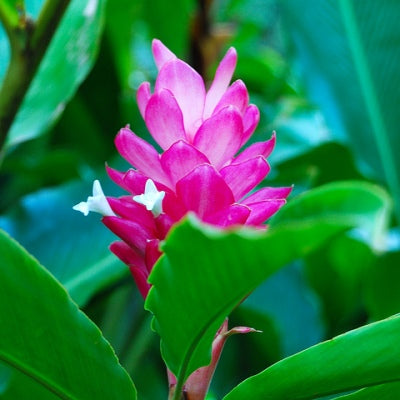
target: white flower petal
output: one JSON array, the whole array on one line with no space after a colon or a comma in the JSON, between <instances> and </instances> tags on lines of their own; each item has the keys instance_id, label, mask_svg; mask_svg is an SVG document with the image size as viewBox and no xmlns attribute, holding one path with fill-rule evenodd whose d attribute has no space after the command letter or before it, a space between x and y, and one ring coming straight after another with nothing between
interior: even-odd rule
<instances>
[{"instance_id":1,"label":"white flower petal","mask_svg":"<svg viewBox=\"0 0 400 400\"><path fill-rule=\"evenodd\" d=\"M143 194L134 196L133 199L136 202L145 206L147 210L151 211L156 218L162 213L162 202L165 196L165 191L158 191L154 183L151 179L147 179L145 187L145 193Z\"/></svg>"},{"instance_id":2,"label":"white flower petal","mask_svg":"<svg viewBox=\"0 0 400 400\"><path fill-rule=\"evenodd\" d=\"M104 216L115 216L115 215L110 206L104 194L99 181L95 180L93 184L93 196L89 196L86 202L81 202L73 207L74 210L82 212L86 216L91 212L95 212L99 213Z\"/></svg>"}]
</instances>

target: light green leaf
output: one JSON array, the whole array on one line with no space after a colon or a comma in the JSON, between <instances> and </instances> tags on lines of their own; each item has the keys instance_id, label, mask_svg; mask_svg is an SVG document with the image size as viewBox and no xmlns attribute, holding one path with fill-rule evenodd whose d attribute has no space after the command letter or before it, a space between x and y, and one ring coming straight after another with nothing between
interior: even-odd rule
<instances>
[{"instance_id":1,"label":"light green leaf","mask_svg":"<svg viewBox=\"0 0 400 400\"><path fill-rule=\"evenodd\" d=\"M398 132L400 117L398 110L400 95L400 75L397 68L400 63L400 26L398 22L400 11L400 3L396 1L377 2L373 0L356 1L352 0L329 0L317 2L310 0L300 2L295 0L285 0L280 3L288 31L291 36L311 97L322 109L334 134L338 137L350 143L359 161L359 165L369 174L386 182L396 200L397 214L400 219L400 157L400 142Z\"/></svg>"},{"instance_id":2,"label":"light green leaf","mask_svg":"<svg viewBox=\"0 0 400 400\"><path fill-rule=\"evenodd\" d=\"M202 224L193 217L187 219L172 229L163 247L164 254L154 268L150 278L153 287L148 296L146 306L154 315L154 328L160 334L162 354L170 370L183 382L188 375L197 368L209 364L211 343L217 330L225 318L237 304L269 276L289 262L301 257L315 249L329 238L345 229L355 226L370 225L370 219L387 212L387 195L374 186L355 182L346 184L346 190L343 190L343 184L333 185L310 192L293 201L297 209L288 205L281 210L279 217L271 222L271 227L266 234L254 230L222 231Z\"/></svg>"},{"instance_id":3,"label":"light green leaf","mask_svg":"<svg viewBox=\"0 0 400 400\"><path fill-rule=\"evenodd\" d=\"M115 354L98 329L74 304L61 285L22 248L5 233L0 231L0 278L2 289L0 293L0 361L22 373L46 390L63 399L91 400L95 398L112 399L117 395L119 399L136 399L136 391L127 373L119 364Z\"/></svg>"},{"instance_id":4,"label":"light green leaf","mask_svg":"<svg viewBox=\"0 0 400 400\"><path fill-rule=\"evenodd\" d=\"M73 0L69 6L29 89L9 133L6 144L9 147L26 140L34 138L46 131L53 122L57 119L64 109L67 101L72 97L79 85L87 75L93 64L98 50L100 37L103 25L105 0L92 0L85 2Z\"/></svg>"},{"instance_id":5,"label":"light green leaf","mask_svg":"<svg viewBox=\"0 0 400 400\"><path fill-rule=\"evenodd\" d=\"M359 388L400 380L400 317L397 316L351 331L303 351L295 355L280 361L259 374L252 377L243 382L225 396L223 400L242 400L252 398L282 400L286 399L297 400L313 399L317 397L335 393L340 393Z\"/></svg>"}]
</instances>

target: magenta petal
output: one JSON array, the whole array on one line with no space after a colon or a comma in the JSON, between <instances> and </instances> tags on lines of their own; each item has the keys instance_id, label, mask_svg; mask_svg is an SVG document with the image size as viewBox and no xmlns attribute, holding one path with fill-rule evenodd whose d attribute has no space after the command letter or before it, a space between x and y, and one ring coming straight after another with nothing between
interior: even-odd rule
<instances>
[{"instance_id":1,"label":"magenta petal","mask_svg":"<svg viewBox=\"0 0 400 400\"><path fill-rule=\"evenodd\" d=\"M123 181L125 174L124 172L121 172L112 168L107 165L106 166L106 171L113 182L115 183L126 190L128 189L123 185Z\"/></svg>"},{"instance_id":2,"label":"magenta petal","mask_svg":"<svg viewBox=\"0 0 400 400\"><path fill-rule=\"evenodd\" d=\"M139 256L136 252L125 243L123 242L115 242L111 244L110 249L118 258L128 266L134 279L137 286L143 298L146 298L148 292L150 288L150 285L147 281L148 274L143 257Z\"/></svg>"},{"instance_id":3,"label":"magenta petal","mask_svg":"<svg viewBox=\"0 0 400 400\"><path fill-rule=\"evenodd\" d=\"M169 50L161 41L157 39L153 39L152 44L152 50L154 59L158 69L159 70L169 61L170 61L176 58L176 55Z\"/></svg>"},{"instance_id":4,"label":"magenta petal","mask_svg":"<svg viewBox=\"0 0 400 400\"><path fill-rule=\"evenodd\" d=\"M224 165L224 163L232 158L238 150L242 141L243 128L241 115L235 107L230 106L223 109L218 113L214 115L203 123L196 134L193 144L203 153L207 156L211 163L218 169Z\"/></svg>"},{"instance_id":5,"label":"magenta petal","mask_svg":"<svg viewBox=\"0 0 400 400\"><path fill-rule=\"evenodd\" d=\"M147 280L148 276L148 274L144 272L140 269L134 266L133 265L130 269L131 274L133 277L137 287L140 293L145 300L151 287Z\"/></svg>"},{"instance_id":6,"label":"magenta petal","mask_svg":"<svg viewBox=\"0 0 400 400\"><path fill-rule=\"evenodd\" d=\"M255 203L247 204L247 205L251 210L250 216L247 220L246 225L253 225L257 226L263 223L280 209L286 202L284 199L274 199L272 200L268 200Z\"/></svg>"},{"instance_id":7,"label":"magenta petal","mask_svg":"<svg viewBox=\"0 0 400 400\"><path fill-rule=\"evenodd\" d=\"M128 128L122 128L119 132L115 140L115 142L117 149L122 156L139 171L155 180L169 186L169 180L163 171L161 167L159 154L154 147L136 135Z\"/></svg>"},{"instance_id":8,"label":"magenta petal","mask_svg":"<svg viewBox=\"0 0 400 400\"><path fill-rule=\"evenodd\" d=\"M183 141L179 141L175 143L166 151L161 156L161 163L162 167L169 177L173 185L197 166L206 163L210 163L206 156L189 143Z\"/></svg>"},{"instance_id":9,"label":"magenta petal","mask_svg":"<svg viewBox=\"0 0 400 400\"><path fill-rule=\"evenodd\" d=\"M255 192L243 200L242 201L243 204L248 204L274 199L285 199L289 195L293 188L294 187L265 187Z\"/></svg>"},{"instance_id":10,"label":"magenta petal","mask_svg":"<svg viewBox=\"0 0 400 400\"><path fill-rule=\"evenodd\" d=\"M247 89L245 85L242 80L237 80L231 85L223 95L221 99L215 108L212 114L215 114L224 108L230 105L235 106L239 110L241 114L244 114L249 102L249 97Z\"/></svg>"},{"instance_id":11,"label":"magenta petal","mask_svg":"<svg viewBox=\"0 0 400 400\"><path fill-rule=\"evenodd\" d=\"M159 239L162 240L164 239L174 223L176 222L170 216L165 213L164 213L155 219L155 221Z\"/></svg>"},{"instance_id":12,"label":"magenta petal","mask_svg":"<svg viewBox=\"0 0 400 400\"><path fill-rule=\"evenodd\" d=\"M260 118L260 113L256 105L250 104L247 108L243 116L243 126L244 132L242 141L241 146L243 146L251 136L253 133L259 122Z\"/></svg>"},{"instance_id":13,"label":"magenta petal","mask_svg":"<svg viewBox=\"0 0 400 400\"><path fill-rule=\"evenodd\" d=\"M250 214L250 208L246 206L239 204L233 204L218 213L212 215L205 220L206 222L222 227L226 227L236 225L244 225L247 219Z\"/></svg>"},{"instance_id":14,"label":"magenta petal","mask_svg":"<svg viewBox=\"0 0 400 400\"><path fill-rule=\"evenodd\" d=\"M125 173L123 180L123 181L121 186L127 190L132 194L135 195L139 195L144 193L145 189L145 185L146 183L149 178L136 170L130 169Z\"/></svg>"},{"instance_id":15,"label":"magenta petal","mask_svg":"<svg viewBox=\"0 0 400 400\"><path fill-rule=\"evenodd\" d=\"M116 241L118 242L113 242L110 246L110 250L124 263L130 267L134 266L146 272L146 268L143 257L136 252L129 246L124 242Z\"/></svg>"},{"instance_id":16,"label":"magenta petal","mask_svg":"<svg viewBox=\"0 0 400 400\"><path fill-rule=\"evenodd\" d=\"M266 158L270 155L275 145L276 140L275 137L275 132L272 137L268 140L263 142L257 142L248 147L243 151L235 158L232 160L232 164L240 163L256 156L260 155Z\"/></svg>"},{"instance_id":17,"label":"magenta petal","mask_svg":"<svg viewBox=\"0 0 400 400\"><path fill-rule=\"evenodd\" d=\"M157 261L161 255L162 253L159 248L159 240L155 239L148 241L146 246L145 255L145 261L148 272L150 273L154 265Z\"/></svg>"},{"instance_id":18,"label":"magenta petal","mask_svg":"<svg viewBox=\"0 0 400 400\"><path fill-rule=\"evenodd\" d=\"M172 144L178 140L186 139L183 123L183 118L182 113L175 99L169 90L161 90L151 97L146 108L145 117L146 124L151 134L158 144L165 150L169 148Z\"/></svg>"},{"instance_id":19,"label":"magenta petal","mask_svg":"<svg viewBox=\"0 0 400 400\"><path fill-rule=\"evenodd\" d=\"M159 92L163 89L168 89L175 98L182 112L185 130L189 140L193 137L198 127L202 121L205 97L205 89L203 80L199 74L187 64L177 58L165 64L160 71L155 84L155 92Z\"/></svg>"},{"instance_id":20,"label":"magenta petal","mask_svg":"<svg viewBox=\"0 0 400 400\"><path fill-rule=\"evenodd\" d=\"M213 81L207 93L205 101L204 115L204 119L209 118L212 114L214 109L227 89L229 84L231 80L236 66L237 58L237 54L235 48L230 48L224 57L221 61L218 67Z\"/></svg>"},{"instance_id":21,"label":"magenta petal","mask_svg":"<svg viewBox=\"0 0 400 400\"><path fill-rule=\"evenodd\" d=\"M179 221L187 212L187 208L179 198L174 193L169 190L167 190L164 198L162 203L162 207L165 214L166 214L174 221Z\"/></svg>"},{"instance_id":22,"label":"magenta petal","mask_svg":"<svg viewBox=\"0 0 400 400\"><path fill-rule=\"evenodd\" d=\"M231 189L235 199L235 201L239 201L242 197L248 193L265 178L268 173L270 168L266 160L261 155L238 164L230 165L223 168L220 172L225 181Z\"/></svg>"},{"instance_id":23,"label":"magenta petal","mask_svg":"<svg viewBox=\"0 0 400 400\"><path fill-rule=\"evenodd\" d=\"M145 117L145 112L146 108L151 96L150 87L150 83L148 82L143 82L139 87L136 94L138 106L140 113L144 120Z\"/></svg>"},{"instance_id":24,"label":"magenta petal","mask_svg":"<svg viewBox=\"0 0 400 400\"><path fill-rule=\"evenodd\" d=\"M145 187L145 183L149 178L141 173L133 169L129 169L128 171L124 173L116 170L110 167L106 166L106 170L110 178L118 185L122 188L134 195L139 195L144 193Z\"/></svg>"},{"instance_id":25,"label":"magenta petal","mask_svg":"<svg viewBox=\"0 0 400 400\"><path fill-rule=\"evenodd\" d=\"M232 204L234 200L232 192L219 173L210 165L205 164L197 167L191 172L176 183L176 189L177 197L181 200L188 210L193 211L201 218L205 218L222 210Z\"/></svg>"},{"instance_id":26,"label":"magenta petal","mask_svg":"<svg viewBox=\"0 0 400 400\"><path fill-rule=\"evenodd\" d=\"M155 232L147 227L136 222L127 220L117 217L103 217L102 221L109 229L121 239L134 249L138 251L139 254L144 254L146 244L148 239L156 238Z\"/></svg>"},{"instance_id":27,"label":"magenta petal","mask_svg":"<svg viewBox=\"0 0 400 400\"><path fill-rule=\"evenodd\" d=\"M146 207L132 200L132 196L125 196L120 198L106 197L113 211L119 216L125 219L131 220L141 225L146 226L148 230L154 231L156 227L155 226L155 222L152 213L146 209Z\"/></svg>"}]
</instances>

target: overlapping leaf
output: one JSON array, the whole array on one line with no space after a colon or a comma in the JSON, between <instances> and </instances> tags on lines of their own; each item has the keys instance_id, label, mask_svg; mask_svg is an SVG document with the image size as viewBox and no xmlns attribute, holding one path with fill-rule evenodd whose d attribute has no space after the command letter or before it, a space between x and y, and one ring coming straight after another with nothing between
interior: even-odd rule
<instances>
[{"instance_id":1,"label":"overlapping leaf","mask_svg":"<svg viewBox=\"0 0 400 400\"><path fill-rule=\"evenodd\" d=\"M396 316L361 328L347 333L315 346L279 362L259 374L252 377L243 382L229 393L223 400L242 400L252 398L282 400L286 399L297 400L313 399L325 395L344 392L363 387L383 384L389 382L400 381L400 317ZM380 397L359 397L355 398L382 398ZM373 395L373 391L368 394Z\"/></svg>"},{"instance_id":2,"label":"overlapping leaf","mask_svg":"<svg viewBox=\"0 0 400 400\"><path fill-rule=\"evenodd\" d=\"M71 2L43 60L11 128L6 145L11 146L23 141L34 138L46 131L64 109L66 103L72 96L79 85L88 74L96 56L103 25L105 0L83 2L75 0ZM7 49L4 33L0 33L0 45ZM5 71L2 61L0 65L0 73ZM29 10L30 5L28 1L26 6Z\"/></svg>"},{"instance_id":3,"label":"overlapping leaf","mask_svg":"<svg viewBox=\"0 0 400 400\"><path fill-rule=\"evenodd\" d=\"M1 283L0 302L0 361L29 378L42 389L62 399L114 399L117 392L119 399L136 399L136 391L127 373L119 364L115 354L98 329L76 306L60 284L21 247L6 234L0 230L0 279ZM32 394L27 392L24 398L28 398Z\"/></svg>"}]
</instances>

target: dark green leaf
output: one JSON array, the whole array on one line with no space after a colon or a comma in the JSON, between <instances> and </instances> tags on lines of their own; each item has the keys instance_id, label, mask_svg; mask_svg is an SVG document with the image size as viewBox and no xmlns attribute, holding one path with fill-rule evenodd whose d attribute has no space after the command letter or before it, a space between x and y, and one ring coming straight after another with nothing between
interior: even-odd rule
<instances>
[{"instance_id":1,"label":"dark green leaf","mask_svg":"<svg viewBox=\"0 0 400 400\"><path fill-rule=\"evenodd\" d=\"M400 76L398 72L400 61L400 26L398 22L400 11L400 3L396 1L377 2L373 0L358 1L340 0L330 0L317 2L310 0L300 2L295 0L285 0L281 2L288 31L292 38L311 96L321 107L330 125L337 137L349 141L364 170L371 175L385 180L390 188L397 204L400 204L400 159L397 155L400 151L400 142L398 133L399 119L398 107L400 96Z\"/></svg>"},{"instance_id":2,"label":"dark green leaf","mask_svg":"<svg viewBox=\"0 0 400 400\"><path fill-rule=\"evenodd\" d=\"M365 284L366 306L373 320L377 320L399 312L400 312L400 252L388 252L377 257L376 262L368 268L368 273Z\"/></svg>"},{"instance_id":3,"label":"dark green leaf","mask_svg":"<svg viewBox=\"0 0 400 400\"><path fill-rule=\"evenodd\" d=\"M7 141L7 147L13 146L18 143L38 136L48 129L50 124L54 122L65 108L65 104L72 96L91 68L97 53L100 36L102 32L105 0L93 0L86 2L73 0L69 6L63 19L49 47L12 126Z\"/></svg>"},{"instance_id":4,"label":"dark green leaf","mask_svg":"<svg viewBox=\"0 0 400 400\"><path fill-rule=\"evenodd\" d=\"M282 400L286 399L297 400L313 399L317 397L334 393L339 393L354 389L400 380L400 348L398 344L400 340L400 317L394 317L363 327L322 343L281 361L275 364L259 374L246 380L225 396L223 400L242 400L252 398Z\"/></svg>"},{"instance_id":5,"label":"dark green leaf","mask_svg":"<svg viewBox=\"0 0 400 400\"><path fill-rule=\"evenodd\" d=\"M362 304L362 290L365 277L368 275L369 267L374 258L373 253L367 245L347 235L342 235L306 258L305 263L307 277L310 285L320 297L327 326L328 338L364 324L366 316Z\"/></svg>"},{"instance_id":6,"label":"dark green leaf","mask_svg":"<svg viewBox=\"0 0 400 400\"><path fill-rule=\"evenodd\" d=\"M112 349L96 326L77 308L60 284L33 258L4 232L0 232L0 278L2 285L0 296L0 361L24 374L47 391L52 393L62 399L114 399L117 392L120 399L136 399L136 391L127 373L119 364ZM31 395L27 393L25 398Z\"/></svg>"}]
</instances>

